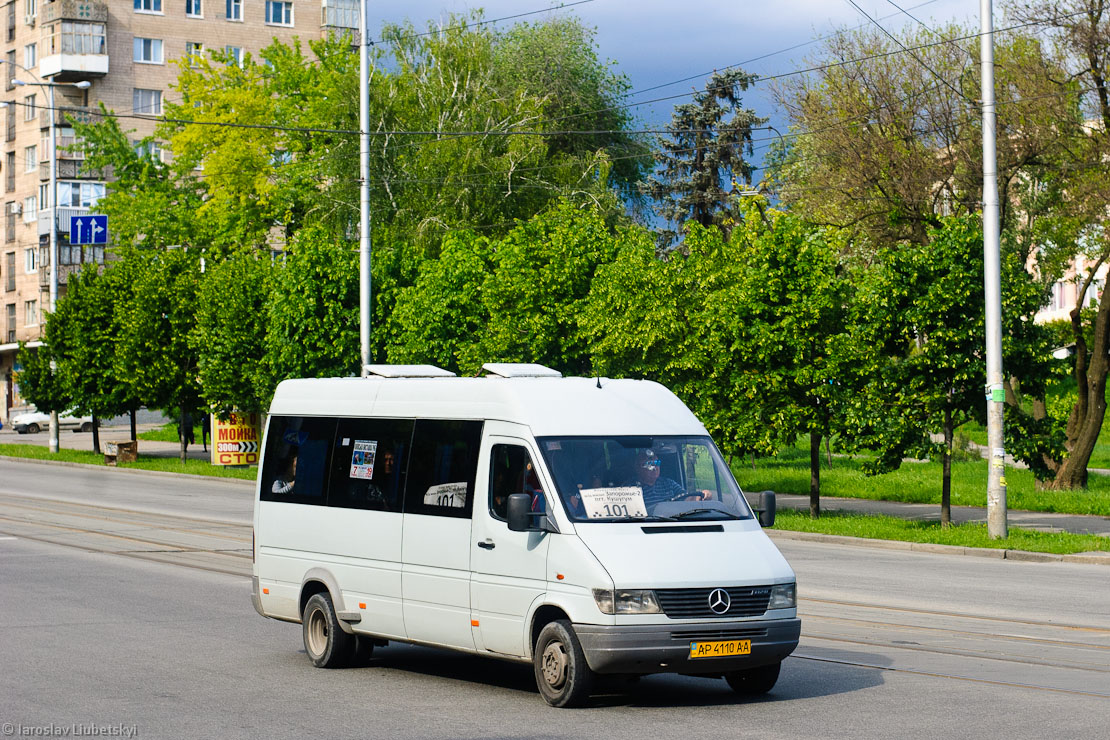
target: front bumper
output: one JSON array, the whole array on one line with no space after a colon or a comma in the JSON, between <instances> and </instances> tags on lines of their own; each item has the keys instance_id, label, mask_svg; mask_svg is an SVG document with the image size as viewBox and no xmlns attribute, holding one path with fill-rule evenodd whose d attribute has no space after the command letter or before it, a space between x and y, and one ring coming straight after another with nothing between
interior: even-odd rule
<instances>
[{"instance_id":1,"label":"front bumper","mask_svg":"<svg viewBox=\"0 0 1110 740\"><path fill-rule=\"evenodd\" d=\"M746 669L779 662L792 653L798 644L800 633L800 619L787 619L735 622L704 622L675 624L615 626L580 624L573 625L591 669L598 673L622 673L643 674L664 672L720 675L730 671ZM751 654L740 656L690 659L690 642L744 639L751 641Z\"/></svg>"}]
</instances>

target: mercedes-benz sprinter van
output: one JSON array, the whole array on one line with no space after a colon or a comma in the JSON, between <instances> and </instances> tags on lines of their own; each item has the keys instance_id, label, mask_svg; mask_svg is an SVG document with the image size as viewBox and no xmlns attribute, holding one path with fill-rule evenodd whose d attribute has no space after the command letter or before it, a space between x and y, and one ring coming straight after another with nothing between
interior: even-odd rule
<instances>
[{"instance_id":1,"label":"mercedes-benz sprinter van","mask_svg":"<svg viewBox=\"0 0 1110 740\"><path fill-rule=\"evenodd\" d=\"M253 602L265 617L301 623L306 653L317 667L347 666L388 641L416 643L533 664L539 693L553 707L585 702L597 674L639 675L666 672L722 677L740 694L766 693L778 679L780 663L798 646L795 574L768 537L703 425L670 391L655 382L568 377L538 365L490 363L485 377L460 378L432 366L371 366L365 378L287 380L278 386L270 409L254 510ZM773 495L759 509L765 524L774 521Z\"/></svg>"}]
</instances>

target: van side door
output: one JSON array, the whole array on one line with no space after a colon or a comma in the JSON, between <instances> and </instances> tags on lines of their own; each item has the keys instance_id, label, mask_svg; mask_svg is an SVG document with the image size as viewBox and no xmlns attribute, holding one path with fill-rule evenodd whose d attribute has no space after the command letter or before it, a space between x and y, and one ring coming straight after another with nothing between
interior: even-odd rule
<instances>
[{"instance_id":1,"label":"van side door","mask_svg":"<svg viewBox=\"0 0 1110 740\"><path fill-rule=\"evenodd\" d=\"M537 466L538 456L524 439L491 435L484 443L479 464L480 470L488 471L488 483L484 491L479 491L475 500L471 549L473 618L476 623L475 643L480 648L507 655L526 656L527 615L533 602L546 592L547 553L551 535L542 531L514 532L509 530L505 519L508 494L527 493L533 496L533 511L544 511L556 501L542 471Z\"/></svg>"}]
</instances>

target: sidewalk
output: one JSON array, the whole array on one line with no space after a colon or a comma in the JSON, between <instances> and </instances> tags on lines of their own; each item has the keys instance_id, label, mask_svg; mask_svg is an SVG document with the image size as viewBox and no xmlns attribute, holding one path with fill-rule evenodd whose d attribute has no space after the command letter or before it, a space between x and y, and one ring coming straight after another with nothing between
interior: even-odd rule
<instances>
[{"instance_id":1,"label":"sidewalk","mask_svg":"<svg viewBox=\"0 0 1110 740\"><path fill-rule=\"evenodd\" d=\"M1025 511L1010 509L1007 513L1008 523L1012 526L1050 532L1067 532L1081 534L1093 534L1110 537L1110 517ZM821 496L821 511L844 511L865 514L878 514L911 520L940 521L940 504L919 504L888 501L838 498ZM985 507L951 506L952 519L956 523L986 523L987 511ZM776 494L777 506L781 509L809 510L809 496L786 494Z\"/></svg>"},{"instance_id":2,"label":"sidewalk","mask_svg":"<svg viewBox=\"0 0 1110 740\"><path fill-rule=\"evenodd\" d=\"M50 435L46 429L36 434L17 434L6 425L0 432L0 444L31 444L48 447ZM155 457L178 458L180 453L178 442L163 442L138 439L138 447L140 454ZM59 432L59 444L62 449L70 449L92 451L92 433L75 432L64 429ZM121 426L101 426L99 430L100 442L102 451L105 442L126 440L130 438L130 428L126 425ZM210 453L203 450L198 437L196 444L190 444L187 453L188 459L210 460ZM136 424L137 433L159 428L162 424Z\"/></svg>"}]
</instances>

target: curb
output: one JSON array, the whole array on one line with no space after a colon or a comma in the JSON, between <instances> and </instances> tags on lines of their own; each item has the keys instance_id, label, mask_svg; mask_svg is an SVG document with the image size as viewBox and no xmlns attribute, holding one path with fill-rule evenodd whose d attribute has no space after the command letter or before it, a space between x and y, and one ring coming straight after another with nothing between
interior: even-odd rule
<instances>
[{"instance_id":1,"label":"curb","mask_svg":"<svg viewBox=\"0 0 1110 740\"><path fill-rule=\"evenodd\" d=\"M207 482L223 483L239 486L254 486L257 481L242 479L200 475L189 473L180 473L101 465L55 460L47 460L6 455L0 455L0 460L10 460L27 463L54 466L60 466L81 469L109 470L144 476L184 478L195 481L200 480Z\"/></svg>"},{"instance_id":2,"label":"curb","mask_svg":"<svg viewBox=\"0 0 1110 740\"><path fill-rule=\"evenodd\" d=\"M773 539L784 539L838 544L876 549L894 550L977 557L1002 560L1010 560L1024 562L1060 562L1105 565L1110 566L1110 552L1066 554L1042 553L1016 550L988 548L980 548L890 540L873 539L786 530L765 529L764 532Z\"/></svg>"}]
</instances>

